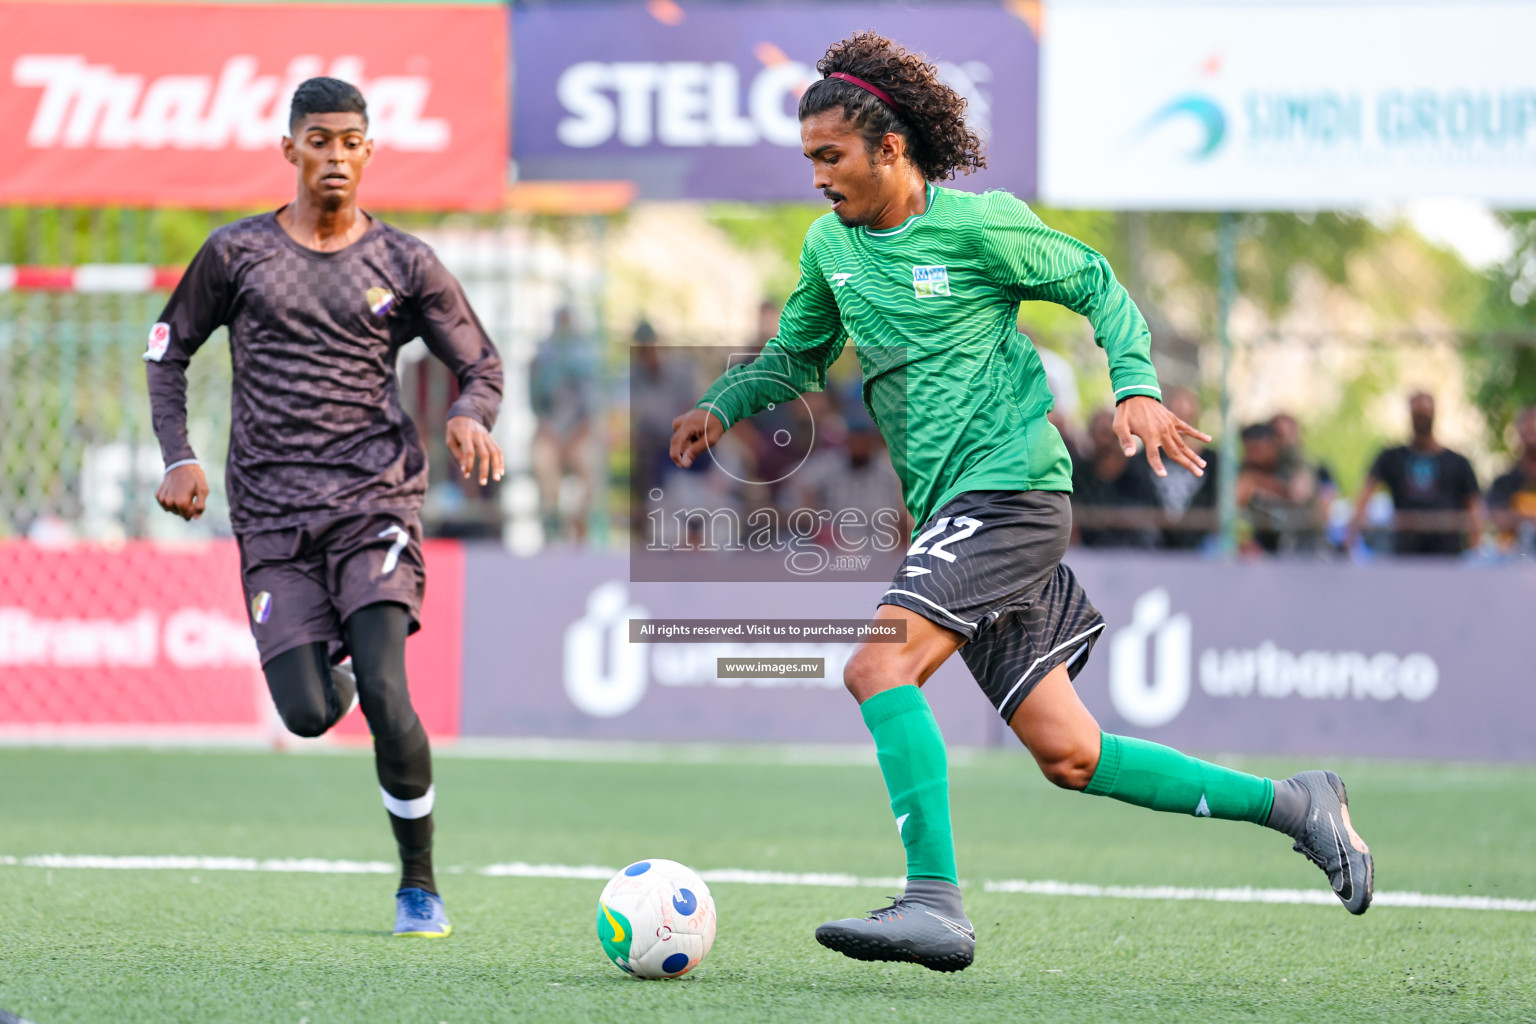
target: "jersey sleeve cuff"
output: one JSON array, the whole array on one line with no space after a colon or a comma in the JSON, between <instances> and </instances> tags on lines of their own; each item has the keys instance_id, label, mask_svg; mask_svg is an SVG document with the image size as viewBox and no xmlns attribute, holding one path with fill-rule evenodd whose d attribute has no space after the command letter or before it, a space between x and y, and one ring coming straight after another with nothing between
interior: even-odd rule
<instances>
[{"instance_id":1,"label":"jersey sleeve cuff","mask_svg":"<svg viewBox=\"0 0 1536 1024\"><path fill-rule=\"evenodd\" d=\"M454 418L463 417L472 419L488 431L493 430L493 422L488 424L486 414L473 402L461 404L458 400L449 407L445 418L445 422Z\"/></svg>"},{"instance_id":2,"label":"jersey sleeve cuff","mask_svg":"<svg viewBox=\"0 0 1536 1024\"><path fill-rule=\"evenodd\" d=\"M729 430L736 420L723 408L717 402L706 397L698 402L694 408L705 410L710 413L721 423L723 430Z\"/></svg>"},{"instance_id":3,"label":"jersey sleeve cuff","mask_svg":"<svg viewBox=\"0 0 1536 1024\"><path fill-rule=\"evenodd\" d=\"M1137 396L1151 397L1161 402L1162 398L1162 391L1155 381L1151 382L1142 381L1119 384L1115 387L1114 400L1117 404L1130 397Z\"/></svg>"}]
</instances>

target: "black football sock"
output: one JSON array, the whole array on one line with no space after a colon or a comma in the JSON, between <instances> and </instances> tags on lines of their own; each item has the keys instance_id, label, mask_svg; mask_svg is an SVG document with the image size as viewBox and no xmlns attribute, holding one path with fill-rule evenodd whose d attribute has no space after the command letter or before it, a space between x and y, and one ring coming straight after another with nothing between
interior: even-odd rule
<instances>
[{"instance_id":1,"label":"black football sock","mask_svg":"<svg viewBox=\"0 0 1536 1024\"><path fill-rule=\"evenodd\" d=\"M381 603L362 608L347 619L345 627L357 677L361 706L373 733L377 775L402 862L401 888L418 888L437 893L432 862L434 792L429 739L410 702L405 673L404 646L409 630L409 613L399 604Z\"/></svg>"},{"instance_id":2,"label":"black football sock","mask_svg":"<svg viewBox=\"0 0 1536 1024\"><path fill-rule=\"evenodd\" d=\"M375 739L376 768L402 864L401 888L415 887L436 894L432 857L434 788L431 781L431 763L428 737L418 721L413 730L400 737Z\"/></svg>"}]
</instances>

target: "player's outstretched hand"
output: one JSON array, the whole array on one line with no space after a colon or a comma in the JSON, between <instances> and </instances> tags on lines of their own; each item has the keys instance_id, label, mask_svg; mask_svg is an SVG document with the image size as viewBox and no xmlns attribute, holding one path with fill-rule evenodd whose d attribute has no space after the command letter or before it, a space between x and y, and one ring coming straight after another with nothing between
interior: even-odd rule
<instances>
[{"instance_id":1,"label":"player's outstretched hand","mask_svg":"<svg viewBox=\"0 0 1536 1024\"><path fill-rule=\"evenodd\" d=\"M465 416L456 416L447 421L447 445L451 455L456 461L465 477L470 477L479 464L478 484L484 487L491 478L499 482L504 474L504 464L503 453L486 428L475 419Z\"/></svg>"},{"instance_id":2,"label":"player's outstretched hand","mask_svg":"<svg viewBox=\"0 0 1536 1024\"><path fill-rule=\"evenodd\" d=\"M717 442L724 433L724 427L716 416L704 409L694 409L674 419L672 424L674 431L670 446L670 455L674 463L683 468L690 467L698 455Z\"/></svg>"},{"instance_id":3,"label":"player's outstretched hand","mask_svg":"<svg viewBox=\"0 0 1536 1024\"><path fill-rule=\"evenodd\" d=\"M173 469L165 475L156 493L156 500L163 509L178 515L185 520L199 519L206 509L209 487L201 466L194 464L187 464Z\"/></svg>"},{"instance_id":4,"label":"player's outstretched hand","mask_svg":"<svg viewBox=\"0 0 1536 1024\"><path fill-rule=\"evenodd\" d=\"M1142 438L1149 464L1160 478L1168 475L1161 459L1164 455L1191 471L1197 477L1203 476L1206 463L1183 439L1188 436L1209 444L1211 437L1180 419L1155 399L1145 396L1132 396L1117 405L1114 420L1114 430L1127 456L1135 456L1133 436Z\"/></svg>"}]
</instances>

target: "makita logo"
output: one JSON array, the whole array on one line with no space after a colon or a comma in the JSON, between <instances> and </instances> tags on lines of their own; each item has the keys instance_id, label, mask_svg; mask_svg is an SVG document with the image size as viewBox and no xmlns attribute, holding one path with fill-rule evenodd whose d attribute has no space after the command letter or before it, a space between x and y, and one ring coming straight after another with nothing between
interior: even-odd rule
<instances>
[{"instance_id":1,"label":"makita logo","mask_svg":"<svg viewBox=\"0 0 1536 1024\"><path fill-rule=\"evenodd\" d=\"M327 65L321 56L295 56L282 74L260 74L257 58L245 55L230 56L219 75L168 74L153 78L90 62L79 54L26 54L17 58L11 69L12 85L41 90L27 135L27 146L37 149L154 149L211 150L232 146L248 150L269 148L287 132L286 116L293 91L303 80L323 74L356 83L368 99L371 138L379 145L403 151L439 152L448 148L451 132L448 120L423 116L433 82L421 75L382 76L365 80L361 57L339 56Z\"/></svg>"}]
</instances>

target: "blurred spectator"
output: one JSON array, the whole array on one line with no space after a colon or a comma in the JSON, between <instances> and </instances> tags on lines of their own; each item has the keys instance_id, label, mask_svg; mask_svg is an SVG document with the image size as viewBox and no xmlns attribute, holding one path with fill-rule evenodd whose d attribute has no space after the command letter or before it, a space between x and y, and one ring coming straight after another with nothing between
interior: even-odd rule
<instances>
[{"instance_id":1,"label":"blurred spectator","mask_svg":"<svg viewBox=\"0 0 1536 1024\"><path fill-rule=\"evenodd\" d=\"M1290 413L1281 412L1274 415L1268 423L1274 431L1280 449L1277 473L1287 484L1293 502L1301 504L1315 499L1324 502L1328 501L1336 489L1331 471L1323 464L1314 464L1307 458L1298 421Z\"/></svg>"},{"instance_id":2,"label":"blurred spectator","mask_svg":"<svg viewBox=\"0 0 1536 1024\"><path fill-rule=\"evenodd\" d=\"M756 328L751 345L752 351L759 352L771 340L776 337L779 329L780 306L771 300L765 299L759 304Z\"/></svg>"},{"instance_id":3,"label":"blurred spectator","mask_svg":"<svg viewBox=\"0 0 1536 1024\"><path fill-rule=\"evenodd\" d=\"M1352 544L1365 517L1367 506L1379 485L1387 487L1394 507L1393 544L1397 555L1457 555L1476 542L1479 529L1477 518L1479 490L1474 470L1465 457L1440 445L1433 435L1435 406L1433 397L1420 391L1408 399L1413 437L1408 445L1384 449L1376 458L1356 500L1350 535Z\"/></svg>"},{"instance_id":4,"label":"blurred spectator","mask_svg":"<svg viewBox=\"0 0 1536 1024\"><path fill-rule=\"evenodd\" d=\"M1158 542L1159 498L1151 471L1142 455L1126 456L1113 429L1114 412L1102 409L1090 418L1086 448L1073 466L1073 514L1075 527L1081 543L1090 547L1125 547L1151 549Z\"/></svg>"},{"instance_id":5,"label":"blurred spectator","mask_svg":"<svg viewBox=\"0 0 1536 1024\"><path fill-rule=\"evenodd\" d=\"M592 446L598 366L595 341L575 329L570 308L562 307L556 312L552 334L539 344L529 369L530 403L538 421L531 448L532 469L540 492L540 512L546 538L567 536L579 543L584 539L595 474Z\"/></svg>"},{"instance_id":6,"label":"blurred spectator","mask_svg":"<svg viewBox=\"0 0 1536 1024\"><path fill-rule=\"evenodd\" d=\"M1515 422L1521 445L1521 455L1510 470L1496 479L1489 490L1487 499L1491 518L1498 532L1501 547L1536 555L1536 406L1530 406L1520 411Z\"/></svg>"},{"instance_id":7,"label":"blurred spectator","mask_svg":"<svg viewBox=\"0 0 1536 1024\"><path fill-rule=\"evenodd\" d=\"M1312 476L1302 467L1285 465L1283 440L1271 423L1252 424L1242 431L1243 457L1236 485L1236 503L1251 528L1253 545L1268 553L1290 552L1315 548L1321 536Z\"/></svg>"},{"instance_id":8,"label":"blurred spectator","mask_svg":"<svg viewBox=\"0 0 1536 1024\"><path fill-rule=\"evenodd\" d=\"M670 458L670 446L673 420L693 407L702 393L690 354L683 350L666 350L657 345L657 333L648 322L642 321L634 329L630 383L631 451L631 478L633 515L642 515L646 496L663 481L675 467Z\"/></svg>"},{"instance_id":9,"label":"blurred spectator","mask_svg":"<svg viewBox=\"0 0 1536 1024\"><path fill-rule=\"evenodd\" d=\"M1217 489L1217 451L1206 446L1198 452L1206 464L1203 477L1169 459L1163 459L1167 475L1163 477L1151 476L1164 514L1165 525L1162 534L1162 546L1178 550L1199 549L1214 530ZM1199 426L1200 407L1197 396L1189 388L1171 387L1164 392L1164 403L1170 411L1192 426Z\"/></svg>"},{"instance_id":10,"label":"blurred spectator","mask_svg":"<svg viewBox=\"0 0 1536 1024\"><path fill-rule=\"evenodd\" d=\"M892 509L905 516L900 482L888 457L884 443L873 422L865 415L855 413L850 416L842 449L823 448L806 460L805 465L789 479L796 507L838 512L845 509L860 510L869 516L881 509Z\"/></svg>"}]
</instances>

